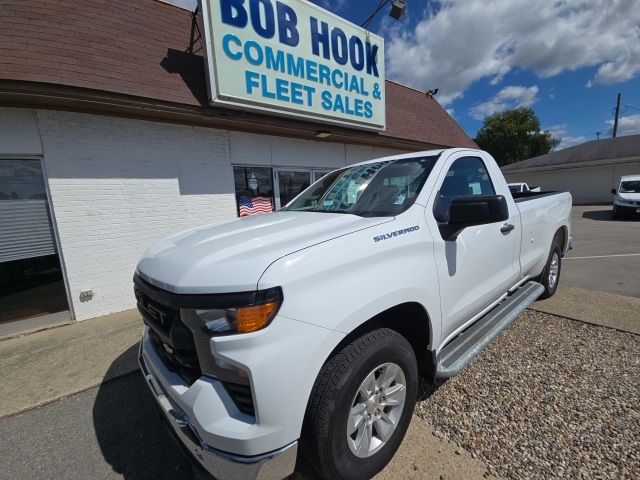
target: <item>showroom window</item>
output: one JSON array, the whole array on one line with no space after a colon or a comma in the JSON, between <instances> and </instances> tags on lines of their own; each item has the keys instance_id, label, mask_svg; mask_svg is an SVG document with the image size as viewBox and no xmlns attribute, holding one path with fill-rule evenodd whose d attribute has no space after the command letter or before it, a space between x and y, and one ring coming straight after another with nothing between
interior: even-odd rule
<instances>
[{"instance_id":1,"label":"showroom window","mask_svg":"<svg viewBox=\"0 0 640 480\"><path fill-rule=\"evenodd\" d=\"M234 166L234 172L237 212L240 217L248 216L261 213L268 213L273 211L273 202L274 194L272 169L265 167L252 167Z\"/></svg>"},{"instance_id":2,"label":"showroom window","mask_svg":"<svg viewBox=\"0 0 640 480\"><path fill-rule=\"evenodd\" d=\"M310 185L331 171L326 169L319 169L287 167L276 167L272 168L266 167L234 166L234 175L236 196L237 214L241 217L262 213L267 213L282 208Z\"/></svg>"}]
</instances>

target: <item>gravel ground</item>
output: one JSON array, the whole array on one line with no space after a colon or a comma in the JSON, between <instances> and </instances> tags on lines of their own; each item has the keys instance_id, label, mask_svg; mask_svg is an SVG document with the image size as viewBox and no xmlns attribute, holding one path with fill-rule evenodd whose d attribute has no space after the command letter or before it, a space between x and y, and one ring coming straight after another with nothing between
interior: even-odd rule
<instances>
[{"instance_id":1,"label":"gravel ground","mask_svg":"<svg viewBox=\"0 0 640 480\"><path fill-rule=\"evenodd\" d=\"M640 336L578 322L528 310L504 332L459 375L433 388L423 385L424 399L416 406L416 413L434 426L437 435L450 439L486 463L491 474L514 479L572 478L640 479Z\"/></svg>"}]
</instances>

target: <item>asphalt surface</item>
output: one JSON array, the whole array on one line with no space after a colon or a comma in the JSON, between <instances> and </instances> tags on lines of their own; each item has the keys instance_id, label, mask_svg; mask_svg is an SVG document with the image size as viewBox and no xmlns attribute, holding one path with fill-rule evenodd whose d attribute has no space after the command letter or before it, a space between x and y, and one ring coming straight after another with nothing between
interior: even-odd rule
<instances>
[{"instance_id":1,"label":"asphalt surface","mask_svg":"<svg viewBox=\"0 0 640 480\"><path fill-rule=\"evenodd\" d=\"M640 298L640 218L617 220L612 219L612 206L573 206L572 233L574 240L574 247L563 260L560 284L567 286Z\"/></svg>"},{"instance_id":2,"label":"asphalt surface","mask_svg":"<svg viewBox=\"0 0 640 480\"><path fill-rule=\"evenodd\" d=\"M165 428L157 414L141 374L137 372L34 410L0 420L0 479L48 480L53 479L179 479L189 480L195 478L188 460L166 432Z\"/></svg>"}]
</instances>

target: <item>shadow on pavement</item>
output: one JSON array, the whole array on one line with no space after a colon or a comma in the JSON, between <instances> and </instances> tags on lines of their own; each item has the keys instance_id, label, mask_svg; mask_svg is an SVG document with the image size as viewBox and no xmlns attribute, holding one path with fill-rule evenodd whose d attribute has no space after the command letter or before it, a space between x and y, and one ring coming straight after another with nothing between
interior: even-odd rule
<instances>
[{"instance_id":1,"label":"shadow on pavement","mask_svg":"<svg viewBox=\"0 0 640 480\"><path fill-rule=\"evenodd\" d=\"M598 210L584 211L581 216L586 219L596 220L601 221L618 221L613 219L612 210Z\"/></svg>"},{"instance_id":2,"label":"shadow on pavement","mask_svg":"<svg viewBox=\"0 0 640 480\"><path fill-rule=\"evenodd\" d=\"M627 217L624 216L619 219L614 219L613 214L611 209L601 210L584 211L581 216L586 219L601 221L613 221L617 222L620 221L639 220L640 216L636 217L627 216Z\"/></svg>"},{"instance_id":3,"label":"shadow on pavement","mask_svg":"<svg viewBox=\"0 0 640 480\"><path fill-rule=\"evenodd\" d=\"M102 454L114 471L119 473L126 479L178 479L190 480L195 478L188 459L183 453L168 433L159 416L145 381L140 372L138 371L113 381L102 384L99 388L93 410L93 420L96 434ZM131 364L131 357L137 356L138 346L134 345L114 361L106 375L109 379L111 371L120 371L123 363Z\"/></svg>"}]
</instances>

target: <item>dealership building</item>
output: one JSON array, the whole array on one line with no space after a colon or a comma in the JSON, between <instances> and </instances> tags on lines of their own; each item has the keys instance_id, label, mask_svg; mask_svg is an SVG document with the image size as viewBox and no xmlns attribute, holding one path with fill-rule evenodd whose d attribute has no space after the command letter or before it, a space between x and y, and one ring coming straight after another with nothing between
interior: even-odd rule
<instances>
[{"instance_id":1,"label":"dealership building","mask_svg":"<svg viewBox=\"0 0 640 480\"><path fill-rule=\"evenodd\" d=\"M180 230L280 208L310 184L329 171L363 160L399 153L446 147L476 146L433 97L384 79L384 40L302 0L282 0L288 11L278 11L279 24L269 23L269 11L260 16L223 11L224 0L208 0L197 13L160 0L65 0L8 0L0 6L0 258L0 336L62 322L87 319L135 307L131 281L138 258L154 240Z\"/></svg>"},{"instance_id":2,"label":"dealership building","mask_svg":"<svg viewBox=\"0 0 640 480\"><path fill-rule=\"evenodd\" d=\"M543 190L567 191L571 193L574 204L611 204L614 200L610 190L617 187L621 177L625 175L640 175L640 134L600 140L594 140L502 167L502 171L509 182L525 182L531 187L539 187Z\"/></svg>"}]
</instances>

